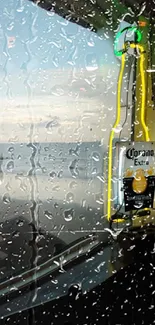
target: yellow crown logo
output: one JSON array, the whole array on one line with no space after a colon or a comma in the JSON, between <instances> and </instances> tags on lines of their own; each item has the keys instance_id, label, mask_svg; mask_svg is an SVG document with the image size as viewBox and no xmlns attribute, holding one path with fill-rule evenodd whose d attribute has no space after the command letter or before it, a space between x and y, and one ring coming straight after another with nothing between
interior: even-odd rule
<instances>
[{"instance_id":1,"label":"yellow crown logo","mask_svg":"<svg viewBox=\"0 0 155 325\"><path fill-rule=\"evenodd\" d=\"M146 190L147 186L147 180L145 176L145 173L143 169L138 169L135 173L134 179L132 185L133 191L136 193L142 193Z\"/></svg>"}]
</instances>

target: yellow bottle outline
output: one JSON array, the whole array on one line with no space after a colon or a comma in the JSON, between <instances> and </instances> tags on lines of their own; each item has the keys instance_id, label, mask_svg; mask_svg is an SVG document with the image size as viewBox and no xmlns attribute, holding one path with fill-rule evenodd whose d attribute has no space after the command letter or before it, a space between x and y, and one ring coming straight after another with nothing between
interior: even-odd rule
<instances>
[{"instance_id":1,"label":"yellow bottle outline","mask_svg":"<svg viewBox=\"0 0 155 325\"><path fill-rule=\"evenodd\" d=\"M109 139L109 145L108 166L108 189L107 210L107 217L109 221L111 217L111 208L112 188L112 152L113 142L115 131L115 130L118 126L120 122L121 112L121 94L123 75L125 67L125 62L126 54L125 52L122 56L120 72L118 80L117 95L117 116L114 124L111 131ZM141 124L145 135L145 139L146 141L150 141L149 135L148 128L145 122L145 107L146 95L144 71L144 49L142 45L131 43L129 47L133 49L138 48L140 52L140 70L141 78L142 90L143 96L142 94L141 110L141 114L140 116L141 120Z\"/></svg>"}]
</instances>

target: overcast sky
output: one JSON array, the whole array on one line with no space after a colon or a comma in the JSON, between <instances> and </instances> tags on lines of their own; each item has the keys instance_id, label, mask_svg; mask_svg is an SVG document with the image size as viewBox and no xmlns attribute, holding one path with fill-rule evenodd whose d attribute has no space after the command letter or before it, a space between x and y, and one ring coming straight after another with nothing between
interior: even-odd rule
<instances>
[{"instance_id":1,"label":"overcast sky","mask_svg":"<svg viewBox=\"0 0 155 325\"><path fill-rule=\"evenodd\" d=\"M8 0L0 2L0 90L1 105L0 118L1 130L0 141L4 142L14 138L16 142L24 141L28 141L30 124L33 123L35 127L33 136L40 141L78 141L79 137L86 141L94 141L106 138L111 128L115 116L116 104L116 92L117 80L119 69L119 61L114 57L113 48L113 41L106 36L102 30L102 37L64 19L53 13L49 13L34 5L30 2L25 0ZM50 132L47 132L47 124L51 121L57 121Z\"/></svg>"}]
</instances>

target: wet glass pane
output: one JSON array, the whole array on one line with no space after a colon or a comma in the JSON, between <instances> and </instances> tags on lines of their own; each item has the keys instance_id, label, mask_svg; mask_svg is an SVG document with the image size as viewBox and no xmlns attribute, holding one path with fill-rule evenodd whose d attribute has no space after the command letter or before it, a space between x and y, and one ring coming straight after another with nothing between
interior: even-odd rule
<instances>
[{"instance_id":1,"label":"wet glass pane","mask_svg":"<svg viewBox=\"0 0 155 325\"><path fill-rule=\"evenodd\" d=\"M77 273L83 275L84 291L88 285L91 289L99 280L98 275L103 268L105 277L116 272L109 265L110 247L107 253L101 252L98 264L91 259L95 274L94 280L88 279L88 265L82 274L79 266L70 272L64 267L81 256L87 256L90 251L101 243L107 242L109 237L115 241L124 228L119 224L114 232L109 228L108 202L110 201L110 213L124 211L122 186L123 172L120 161L120 149L115 143L133 141L133 125L139 123L133 115L133 108L137 100L135 90L135 61L140 53L132 46L135 40L135 28L137 20L134 20L132 11L120 1L119 5L114 1L104 1L104 7L101 1L82 2L82 4L59 1L53 2L50 10L48 1L7 0L0 3L0 157L0 297L6 296L10 291L19 293L12 299L10 310L5 301L0 312L0 317L14 313L27 307L28 308L66 294L68 288L77 277ZM124 50L124 41L128 54L122 71L122 56L118 54ZM48 285L41 282L40 288L37 281L42 281L46 276ZM118 123L116 123L119 106L121 111ZM139 6L139 16L146 8ZM59 278L52 276L54 272L59 272ZM109 143L112 132L114 142ZM111 163L112 175L108 174ZM137 138L144 135L139 131ZM112 146L112 156L108 153ZM109 200L109 185L111 189ZM138 38L142 35L137 33ZM23 287L25 291L22 296Z\"/></svg>"},{"instance_id":2,"label":"wet glass pane","mask_svg":"<svg viewBox=\"0 0 155 325\"><path fill-rule=\"evenodd\" d=\"M102 231L105 220L103 216L104 206L103 192L104 178L104 156L107 150L107 143L110 126L115 113L115 98L117 73L119 65L113 53L111 40L106 38L102 31L98 34L68 21L53 13L46 12L32 3L17 1L10 1L9 6L1 4L2 15L1 26L1 76L2 80L1 93L1 142L0 146L1 156L1 237L2 262L1 280L29 269L51 258L73 243L92 234ZM7 259L7 265L3 262Z\"/></svg>"}]
</instances>

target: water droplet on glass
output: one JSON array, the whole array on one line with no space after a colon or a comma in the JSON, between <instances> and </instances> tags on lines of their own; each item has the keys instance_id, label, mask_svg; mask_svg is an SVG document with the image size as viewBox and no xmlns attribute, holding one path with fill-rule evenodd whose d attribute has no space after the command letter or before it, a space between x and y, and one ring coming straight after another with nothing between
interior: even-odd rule
<instances>
[{"instance_id":1,"label":"water droplet on glass","mask_svg":"<svg viewBox=\"0 0 155 325\"><path fill-rule=\"evenodd\" d=\"M14 168L14 162L13 161L9 161L7 164L6 169L7 167L7 171L12 172Z\"/></svg>"},{"instance_id":2,"label":"water droplet on glass","mask_svg":"<svg viewBox=\"0 0 155 325\"><path fill-rule=\"evenodd\" d=\"M69 202L73 202L74 201L74 197L73 193L69 192L69 194L68 192L66 196L66 200L69 204Z\"/></svg>"},{"instance_id":3,"label":"water droplet on glass","mask_svg":"<svg viewBox=\"0 0 155 325\"><path fill-rule=\"evenodd\" d=\"M137 138L139 138L143 136L143 131L139 131L138 136L137 134Z\"/></svg>"},{"instance_id":4,"label":"water droplet on glass","mask_svg":"<svg viewBox=\"0 0 155 325\"><path fill-rule=\"evenodd\" d=\"M93 47L94 47L95 44L93 39L89 34L89 37L87 41L88 46Z\"/></svg>"},{"instance_id":5,"label":"water droplet on glass","mask_svg":"<svg viewBox=\"0 0 155 325\"><path fill-rule=\"evenodd\" d=\"M18 288L14 286L10 288L10 291L14 291L18 290Z\"/></svg>"},{"instance_id":6,"label":"water droplet on glass","mask_svg":"<svg viewBox=\"0 0 155 325\"><path fill-rule=\"evenodd\" d=\"M54 191L59 191L60 190L60 186L56 185L58 186L55 186L51 189Z\"/></svg>"},{"instance_id":7,"label":"water droplet on glass","mask_svg":"<svg viewBox=\"0 0 155 325\"><path fill-rule=\"evenodd\" d=\"M100 157L98 153L94 152L92 156L92 159L97 162L100 160Z\"/></svg>"},{"instance_id":8,"label":"water droplet on glass","mask_svg":"<svg viewBox=\"0 0 155 325\"><path fill-rule=\"evenodd\" d=\"M3 173L4 172L0 171L0 186L3 182L3 177L4 179L3 174Z\"/></svg>"},{"instance_id":9,"label":"water droplet on glass","mask_svg":"<svg viewBox=\"0 0 155 325\"><path fill-rule=\"evenodd\" d=\"M59 170L58 177L58 178L62 178L63 174L63 173L62 169L60 172Z\"/></svg>"},{"instance_id":10,"label":"water droplet on glass","mask_svg":"<svg viewBox=\"0 0 155 325\"><path fill-rule=\"evenodd\" d=\"M73 189L77 187L77 182L73 181L72 181L69 186L70 186L71 189Z\"/></svg>"},{"instance_id":11,"label":"water droplet on glass","mask_svg":"<svg viewBox=\"0 0 155 325\"><path fill-rule=\"evenodd\" d=\"M95 272L100 273L101 269L101 267L105 265L105 261L104 261L100 263L95 270Z\"/></svg>"},{"instance_id":12,"label":"water droplet on glass","mask_svg":"<svg viewBox=\"0 0 155 325\"><path fill-rule=\"evenodd\" d=\"M98 65L97 62L96 57L95 55L91 53L92 54L89 54L86 56L85 63L87 71L94 71L98 69Z\"/></svg>"},{"instance_id":13,"label":"water droplet on glass","mask_svg":"<svg viewBox=\"0 0 155 325\"><path fill-rule=\"evenodd\" d=\"M135 247L135 245L131 245L128 249L128 251L132 251Z\"/></svg>"},{"instance_id":14,"label":"water droplet on glass","mask_svg":"<svg viewBox=\"0 0 155 325\"><path fill-rule=\"evenodd\" d=\"M84 221L85 220L85 216L84 215L80 215L79 218L80 220Z\"/></svg>"},{"instance_id":15,"label":"water droplet on glass","mask_svg":"<svg viewBox=\"0 0 155 325\"><path fill-rule=\"evenodd\" d=\"M83 208L86 207L86 200L84 198L82 201L82 206Z\"/></svg>"},{"instance_id":16,"label":"water droplet on glass","mask_svg":"<svg viewBox=\"0 0 155 325\"><path fill-rule=\"evenodd\" d=\"M79 174L79 172L77 166L78 162L76 158L75 160L72 161L69 167L69 169L73 177L77 177Z\"/></svg>"},{"instance_id":17,"label":"water droplet on glass","mask_svg":"<svg viewBox=\"0 0 155 325\"><path fill-rule=\"evenodd\" d=\"M6 186L6 190L9 191L11 190L11 187L9 183L7 183Z\"/></svg>"},{"instance_id":18,"label":"water droplet on glass","mask_svg":"<svg viewBox=\"0 0 155 325\"><path fill-rule=\"evenodd\" d=\"M94 42L88 41L88 45L91 47L95 46L94 45Z\"/></svg>"},{"instance_id":19,"label":"water droplet on glass","mask_svg":"<svg viewBox=\"0 0 155 325\"><path fill-rule=\"evenodd\" d=\"M121 229L116 230L112 230L109 228L104 228L105 231L109 232L114 240L117 240L118 237L123 230L123 228Z\"/></svg>"},{"instance_id":20,"label":"water droplet on glass","mask_svg":"<svg viewBox=\"0 0 155 325\"><path fill-rule=\"evenodd\" d=\"M46 127L47 131L47 133L51 134L53 130L53 128L60 126L59 125L58 120L56 119L53 120L47 123Z\"/></svg>"},{"instance_id":21,"label":"water droplet on glass","mask_svg":"<svg viewBox=\"0 0 155 325\"><path fill-rule=\"evenodd\" d=\"M10 31L14 28L14 23L12 22L8 24L7 29L7 30L11 30Z\"/></svg>"},{"instance_id":22,"label":"water droplet on glass","mask_svg":"<svg viewBox=\"0 0 155 325\"><path fill-rule=\"evenodd\" d=\"M122 129L122 126L120 125L116 126L118 127L111 129L116 133L120 133Z\"/></svg>"},{"instance_id":23,"label":"water droplet on glass","mask_svg":"<svg viewBox=\"0 0 155 325\"><path fill-rule=\"evenodd\" d=\"M54 218L53 217L52 213L46 210L44 213L44 216L48 219L50 220Z\"/></svg>"},{"instance_id":24,"label":"water droplet on glass","mask_svg":"<svg viewBox=\"0 0 155 325\"><path fill-rule=\"evenodd\" d=\"M14 147L9 147L8 152L11 153L14 151Z\"/></svg>"},{"instance_id":25,"label":"water droplet on glass","mask_svg":"<svg viewBox=\"0 0 155 325\"><path fill-rule=\"evenodd\" d=\"M56 279L54 279L50 281L54 284L58 284L58 280Z\"/></svg>"},{"instance_id":26,"label":"water droplet on glass","mask_svg":"<svg viewBox=\"0 0 155 325\"><path fill-rule=\"evenodd\" d=\"M10 195L7 193L5 195L4 193L3 200L4 204L9 204L11 201Z\"/></svg>"},{"instance_id":27,"label":"water droplet on glass","mask_svg":"<svg viewBox=\"0 0 155 325\"><path fill-rule=\"evenodd\" d=\"M56 173L57 172L54 171L50 172L49 176L51 177L49 178L53 178L52 179L56 177Z\"/></svg>"},{"instance_id":28,"label":"water droplet on glass","mask_svg":"<svg viewBox=\"0 0 155 325\"><path fill-rule=\"evenodd\" d=\"M20 227L24 225L24 224L23 220L19 219L17 222L17 225Z\"/></svg>"},{"instance_id":29,"label":"water droplet on glass","mask_svg":"<svg viewBox=\"0 0 155 325\"><path fill-rule=\"evenodd\" d=\"M97 173L97 168L93 168L92 173L92 175L96 175Z\"/></svg>"},{"instance_id":30,"label":"water droplet on glass","mask_svg":"<svg viewBox=\"0 0 155 325\"><path fill-rule=\"evenodd\" d=\"M54 203L54 208L58 209L57 208L59 207L58 203Z\"/></svg>"},{"instance_id":31,"label":"water droplet on glass","mask_svg":"<svg viewBox=\"0 0 155 325\"><path fill-rule=\"evenodd\" d=\"M23 12L24 8L24 6L20 6L20 7L16 9L18 13L19 12Z\"/></svg>"},{"instance_id":32,"label":"water droplet on glass","mask_svg":"<svg viewBox=\"0 0 155 325\"><path fill-rule=\"evenodd\" d=\"M67 220L67 222L72 220L74 215L74 209L70 208L72 209L66 210L64 212L64 218L66 222Z\"/></svg>"},{"instance_id":33,"label":"water droplet on glass","mask_svg":"<svg viewBox=\"0 0 155 325\"><path fill-rule=\"evenodd\" d=\"M142 200L141 202L135 202L134 206L137 210L138 209L142 208L143 204Z\"/></svg>"},{"instance_id":34,"label":"water droplet on glass","mask_svg":"<svg viewBox=\"0 0 155 325\"><path fill-rule=\"evenodd\" d=\"M46 12L48 16L53 17L55 14L55 12L50 10L51 11L48 11Z\"/></svg>"},{"instance_id":35,"label":"water droplet on glass","mask_svg":"<svg viewBox=\"0 0 155 325\"><path fill-rule=\"evenodd\" d=\"M109 39L109 35L106 33L104 33L105 38L108 39Z\"/></svg>"},{"instance_id":36,"label":"water droplet on glass","mask_svg":"<svg viewBox=\"0 0 155 325\"><path fill-rule=\"evenodd\" d=\"M103 176L97 176L98 179L103 183L105 183L105 180Z\"/></svg>"},{"instance_id":37,"label":"water droplet on glass","mask_svg":"<svg viewBox=\"0 0 155 325\"><path fill-rule=\"evenodd\" d=\"M22 191L26 191L27 190L27 186L25 184L21 183L20 188Z\"/></svg>"},{"instance_id":38,"label":"water droplet on glass","mask_svg":"<svg viewBox=\"0 0 155 325\"><path fill-rule=\"evenodd\" d=\"M19 237L20 234L19 231L14 231L16 232L13 232L12 236L13 238L16 237L14 238Z\"/></svg>"},{"instance_id":39,"label":"water droplet on glass","mask_svg":"<svg viewBox=\"0 0 155 325\"><path fill-rule=\"evenodd\" d=\"M49 203L51 203L53 201L52 198L48 198L47 201Z\"/></svg>"}]
</instances>

